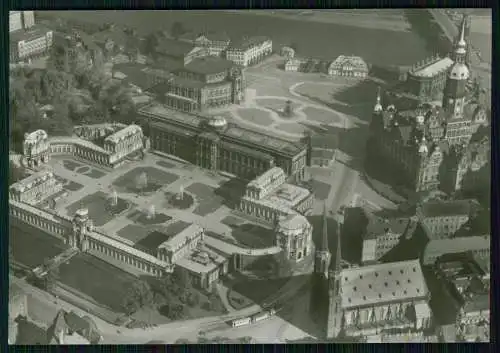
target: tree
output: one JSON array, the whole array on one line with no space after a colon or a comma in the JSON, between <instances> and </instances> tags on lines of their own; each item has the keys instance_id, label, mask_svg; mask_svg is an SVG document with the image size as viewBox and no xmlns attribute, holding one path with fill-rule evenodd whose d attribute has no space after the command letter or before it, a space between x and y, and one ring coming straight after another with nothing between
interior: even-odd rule
<instances>
[{"instance_id":1,"label":"tree","mask_svg":"<svg viewBox=\"0 0 500 353\"><path fill-rule=\"evenodd\" d=\"M134 282L132 286L129 289L122 304L124 308L129 315L134 312L141 308L152 305L154 302L153 293L148 283L139 279L138 281Z\"/></svg>"},{"instance_id":2,"label":"tree","mask_svg":"<svg viewBox=\"0 0 500 353\"><path fill-rule=\"evenodd\" d=\"M25 169L17 165L12 161L9 161L9 185L11 185L16 182L24 178L25 174Z\"/></svg>"},{"instance_id":3,"label":"tree","mask_svg":"<svg viewBox=\"0 0 500 353\"><path fill-rule=\"evenodd\" d=\"M278 277L288 277L292 275L293 271L291 264L289 259L286 258L286 255L284 251L282 251L276 255L275 260L276 258L275 273L276 273Z\"/></svg>"},{"instance_id":4,"label":"tree","mask_svg":"<svg viewBox=\"0 0 500 353\"><path fill-rule=\"evenodd\" d=\"M158 36L158 34L154 33L152 33L147 36L146 35L144 47L145 51L146 54L153 55L156 53L156 49L159 43Z\"/></svg>"},{"instance_id":5,"label":"tree","mask_svg":"<svg viewBox=\"0 0 500 353\"><path fill-rule=\"evenodd\" d=\"M173 277L174 275L174 279L178 284L179 286L185 289L191 289L192 287L192 281L190 276L188 272L178 267L177 266L174 270Z\"/></svg>"},{"instance_id":6,"label":"tree","mask_svg":"<svg viewBox=\"0 0 500 353\"><path fill-rule=\"evenodd\" d=\"M177 39L180 35L184 34L186 31L182 23L180 22L174 22L171 28L171 33L172 37Z\"/></svg>"}]
</instances>

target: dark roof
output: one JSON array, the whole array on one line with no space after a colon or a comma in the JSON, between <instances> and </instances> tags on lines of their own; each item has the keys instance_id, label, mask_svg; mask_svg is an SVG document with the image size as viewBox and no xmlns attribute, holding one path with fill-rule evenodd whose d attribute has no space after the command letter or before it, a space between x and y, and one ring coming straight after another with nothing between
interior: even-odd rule
<instances>
[{"instance_id":1,"label":"dark roof","mask_svg":"<svg viewBox=\"0 0 500 353\"><path fill-rule=\"evenodd\" d=\"M143 89L149 89L149 80L146 74L143 70L146 66L137 64L127 63L122 64L114 64L112 71L115 72L121 72L127 76L124 81L131 83Z\"/></svg>"},{"instance_id":2,"label":"dark roof","mask_svg":"<svg viewBox=\"0 0 500 353\"><path fill-rule=\"evenodd\" d=\"M409 218L384 218L371 215L368 217L369 221L366 230L365 238L377 237L385 234L389 232L402 235L406 230L410 222Z\"/></svg>"},{"instance_id":3,"label":"dark roof","mask_svg":"<svg viewBox=\"0 0 500 353\"><path fill-rule=\"evenodd\" d=\"M216 57L203 57L194 59L189 63L185 66L184 70L190 72L200 74L213 74L222 72L230 69L236 65L233 62L228 60Z\"/></svg>"},{"instance_id":4,"label":"dark roof","mask_svg":"<svg viewBox=\"0 0 500 353\"><path fill-rule=\"evenodd\" d=\"M167 55L175 57L183 57L194 49L195 47L193 44L173 39L165 38L161 38L158 45L156 48L156 52Z\"/></svg>"},{"instance_id":5,"label":"dark roof","mask_svg":"<svg viewBox=\"0 0 500 353\"><path fill-rule=\"evenodd\" d=\"M91 327L88 321L85 320L72 311L71 312L65 313L64 317L67 325L70 330L75 332L82 333L87 332L91 330Z\"/></svg>"},{"instance_id":6,"label":"dark roof","mask_svg":"<svg viewBox=\"0 0 500 353\"><path fill-rule=\"evenodd\" d=\"M463 309L465 313L477 311L482 311L489 310L490 308L490 295L485 293L486 294L475 295L464 304Z\"/></svg>"},{"instance_id":7,"label":"dark roof","mask_svg":"<svg viewBox=\"0 0 500 353\"><path fill-rule=\"evenodd\" d=\"M20 30L13 32L9 33L9 39L11 43L22 41L30 41L45 35L50 30L44 27L39 25L35 25L27 30L20 29Z\"/></svg>"},{"instance_id":8,"label":"dark roof","mask_svg":"<svg viewBox=\"0 0 500 353\"><path fill-rule=\"evenodd\" d=\"M173 84L188 88L193 88L198 89L202 88L206 86L206 83L199 81L185 78L181 78L181 77L176 76L171 80L172 84Z\"/></svg>"},{"instance_id":9,"label":"dark roof","mask_svg":"<svg viewBox=\"0 0 500 353\"><path fill-rule=\"evenodd\" d=\"M118 28L111 28L111 29L95 33L92 36L94 40L95 41L99 43L105 43L108 39L113 41L116 45L121 46L126 46L128 38L128 35L122 30Z\"/></svg>"},{"instance_id":10,"label":"dark roof","mask_svg":"<svg viewBox=\"0 0 500 353\"><path fill-rule=\"evenodd\" d=\"M189 223L181 221L177 221L177 222L171 224L167 226L166 230L165 228L165 233L171 236L173 236L181 232L192 224L193 223Z\"/></svg>"},{"instance_id":11,"label":"dark roof","mask_svg":"<svg viewBox=\"0 0 500 353\"><path fill-rule=\"evenodd\" d=\"M252 47L259 45L265 41L270 39L269 38L264 36L252 36L254 37L244 38L240 39L231 43L229 47L232 48L237 49L246 50Z\"/></svg>"},{"instance_id":12,"label":"dark roof","mask_svg":"<svg viewBox=\"0 0 500 353\"><path fill-rule=\"evenodd\" d=\"M136 243L134 247L140 250L145 250L149 253L150 252L156 253L159 245L170 239L173 235L168 235L162 232L157 231L153 231Z\"/></svg>"},{"instance_id":13,"label":"dark roof","mask_svg":"<svg viewBox=\"0 0 500 353\"><path fill-rule=\"evenodd\" d=\"M471 213L478 205L477 201L473 200L455 200L451 201L431 201L423 204L420 208L420 213L423 218L432 217L444 217L449 216L470 215Z\"/></svg>"}]
</instances>

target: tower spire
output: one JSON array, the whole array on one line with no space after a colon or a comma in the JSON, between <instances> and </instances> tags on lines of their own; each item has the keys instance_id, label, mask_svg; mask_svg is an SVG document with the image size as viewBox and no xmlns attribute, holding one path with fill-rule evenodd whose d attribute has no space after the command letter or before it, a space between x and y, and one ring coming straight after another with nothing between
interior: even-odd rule
<instances>
[{"instance_id":1,"label":"tower spire","mask_svg":"<svg viewBox=\"0 0 500 353\"><path fill-rule=\"evenodd\" d=\"M337 245L336 250L335 265L334 270L336 275L340 274L341 268L342 257L341 238L341 228L343 221L343 215L339 217L338 216L337 225Z\"/></svg>"},{"instance_id":2,"label":"tower spire","mask_svg":"<svg viewBox=\"0 0 500 353\"><path fill-rule=\"evenodd\" d=\"M323 223L322 236L321 251L329 251L328 240L327 218L327 204L325 201L324 205L323 216Z\"/></svg>"},{"instance_id":3,"label":"tower spire","mask_svg":"<svg viewBox=\"0 0 500 353\"><path fill-rule=\"evenodd\" d=\"M458 46L466 46L465 37L465 31L467 19L467 15L465 14L464 13L461 24L460 33L459 37Z\"/></svg>"},{"instance_id":4,"label":"tower spire","mask_svg":"<svg viewBox=\"0 0 500 353\"><path fill-rule=\"evenodd\" d=\"M456 41L455 56L455 61L459 62L463 62L463 58L464 60L465 58L467 47L467 43L465 39L465 31L467 19L467 15L465 14L464 13L460 28L460 31L459 35L457 43Z\"/></svg>"},{"instance_id":5,"label":"tower spire","mask_svg":"<svg viewBox=\"0 0 500 353\"><path fill-rule=\"evenodd\" d=\"M374 111L375 113L379 113L383 111L383 108L381 104L381 89L379 85L377 92L377 94L376 103L374 107Z\"/></svg>"}]
</instances>

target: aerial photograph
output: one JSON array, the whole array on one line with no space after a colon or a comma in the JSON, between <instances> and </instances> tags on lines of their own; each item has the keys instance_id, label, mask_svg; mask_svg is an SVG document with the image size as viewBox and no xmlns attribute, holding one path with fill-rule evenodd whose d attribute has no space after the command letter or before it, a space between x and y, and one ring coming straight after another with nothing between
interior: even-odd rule
<instances>
[{"instance_id":1,"label":"aerial photograph","mask_svg":"<svg viewBox=\"0 0 500 353\"><path fill-rule=\"evenodd\" d=\"M156 11L10 11L9 140L9 290L8 341L10 345L225 344L490 342L490 279L491 89L492 15L490 9L404 9Z\"/></svg>"}]
</instances>

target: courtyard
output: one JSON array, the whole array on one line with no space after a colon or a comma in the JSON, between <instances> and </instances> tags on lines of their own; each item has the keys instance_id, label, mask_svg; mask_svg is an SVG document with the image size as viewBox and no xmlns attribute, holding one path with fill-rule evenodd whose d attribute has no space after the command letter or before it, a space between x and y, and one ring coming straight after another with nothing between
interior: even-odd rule
<instances>
[{"instance_id":1,"label":"courtyard","mask_svg":"<svg viewBox=\"0 0 500 353\"><path fill-rule=\"evenodd\" d=\"M118 189L118 191L131 193L144 192L153 192L176 181L179 177L177 175L152 167L137 167L116 179L112 184L114 186Z\"/></svg>"},{"instance_id":2,"label":"courtyard","mask_svg":"<svg viewBox=\"0 0 500 353\"><path fill-rule=\"evenodd\" d=\"M85 165L73 160L64 159L62 162L63 166L68 170L77 173L82 174L94 179L98 179L102 177L106 174L104 171L91 167Z\"/></svg>"}]
</instances>

